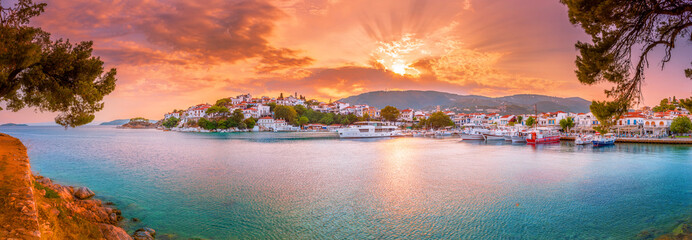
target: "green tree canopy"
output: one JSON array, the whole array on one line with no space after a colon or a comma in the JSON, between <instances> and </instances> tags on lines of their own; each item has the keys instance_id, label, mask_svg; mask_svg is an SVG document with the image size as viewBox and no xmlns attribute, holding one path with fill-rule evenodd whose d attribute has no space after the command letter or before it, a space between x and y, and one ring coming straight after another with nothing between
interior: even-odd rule
<instances>
[{"instance_id":1,"label":"green tree canopy","mask_svg":"<svg viewBox=\"0 0 692 240\"><path fill-rule=\"evenodd\" d=\"M292 124L294 124L297 119L298 114L297 114L296 110L292 107L283 105L277 105L274 110L274 118L277 119L283 119L287 121Z\"/></svg>"},{"instance_id":2,"label":"green tree canopy","mask_svg":"<svg viewBox=\"0 0 692 240\"><path fill-rule=\"evenodd\" d=\"M442 128L449 126L454 126L454 122L452 121L450 117L442 112L438 111L431 114L431 116L427 119L426 124L428 126L435 129Z\"/></svg>"},{"instance_id":3,"label":"green tree canopy","mask_svg":"<svg viewBox=\"0 0 692 240\"><path fill-rule=\"evenodd\" d=\"M302 127L303 126L309 122L309 120L306 116L302 116L298 119L297 124Z\"/></svg>"},{"instance_id":4,"label":"green tree canopy","mask_svg":"<svg viewBox=\"0 0 692 240\"><path fill-rule=\"evenodd\" d=\"M388 121L396 121L399 116L400 113L398 109L392 106L387 106L381 110L380 115L382 118Z\"/></svg>"},{"instance_id":5,"label":"green tree canopy","mask_svg":"<svg viewBox=\"0 0 692 240\"><path fill-rule=\"evenodd\" d=\"M531 116L527 119L525 124L530 127L533 127L536 123L536 121L534 117L532 116Z\"/></svg>"},{"instance_id":6,"label":"green tree canopy","mask_svg":"<svg viewBox=\"0 0 692 240\"><path fill-rule=\"evenodd\" d=\"M97 57L92 56L92 41L83 42L73 45L67 40L59 39L55 41L50 39L50 33L44 31L40 28L29 26L30 19L41 14L46 6L45 3L36 4L29 0L18 0L13 7L5 7L0 4L0 103L4 103L9 111L18 111L26 107L33 107L40 111L61 112L55 119L56 123L66 127L74 127L86 124L93 121L95 112L100 111L104 105L102 101L104 96L109 94L115 89L116 77L116 70L112 69L104 73L103 62Z\"/></svg>"},{"instance_id":7,"label":"green tree canopy","mask_svg":"<svg viewBox=\"0 0 692 240\"><path fill-rule=\"evenodd\" d=\"M692 113L692 97L691 97L687 99L680 99L679 102L680 106L688 111Z\"/></svg>"},{"instance_id":8,"label":"green tree canopy","mask_svg":"<svg viewBox=\"0 0 692 240\"><path fill-rule=\"evenodd\" d=\"M162 125L167 128L171 128L177 126L180 121L181 120L175 117L171 117L163 121Z\"/></svg>"},{"instance_id":9,"label":"green tree canopy","mask_svg":"<svg viewBox=\"0 0 692 240\"><path fill-rule=\"evenodd\" d=\"M569 117L566 118L561 120L560 121L559 123L563 131L568 131L572 128L574 127L575 123L573 118Z\"/></svg>"},{"instance_id":10,"label":"green tree canopy","mask_svg":"<svg viewBox=\"0 0 692 240\"><path fill-rule=\"evenodd\" d=\"M591 42L577 42L576 47L580 53L576 60L576 76L581 83L591 85L606 82L615 85L610 90L606 90L606 95L612 98L613 105L606 101L593 103L600 105L608 116L618 118L634 103L641 99L641 85L644 79L644 71L649 65L648 58L650 53L658 47L663 47L664 53L661 63L661 67L671 59L672 49L677 45L692 42L692 16L692 3L685 0L609 1L589 0L561 0L568 8L569 19L573 24L580 25L591 38ZM686 76L692 79L692 69L686 69Z\"/></svg>"},{"instance_id":11,"label":"green tree canopy","mask_svg":"<svg viewBox=\"0 0 692 240\"><path fill-rule=\"evenodd\" d=\"M523 116L516 116L516 121L517 123L521 123L523 120Z\"/></svg>"},{"instance_id":12,"label":"green tree canopy","mask_svg":"<svg viewBox=\"0 0 692 240\"><path fill-rule=\"evenodd\" d=\"M215 104L215 106L223 106L228 105L232 103L231 99L227 98L223 98L218 100L217 100Z\"/></svg>"},{"instance_id":13,"label":"green tree canopy","mask_svg":"<svg viewBox=\"0 0 692 240\"><path fill-rule=\"evenodd\" d=\"M678 133L687 133L691 131L692 129L692 121L688 118L689 117L679 116L672 121L670 128L671 132Z\"/></svg>"},{"instance_id":14,"label":"green tree canopy","mask_svg":"<svg viewBox=\"0 0 692 240\"><path fill-rule=\"evenodd\" d=\"M674 104L669 102L668 98L665 98L660 101L659 105L652 108L652 111L657 112L664 112L670 110L674 110L678 107Z\"/></svg>"},{"instance_id":15,"label":"green tree canopy","mask_svg":"<svg viewBox=\"0 0 692 240\"><path fill-rule=\"evenodd\" d=\"M256 120L253 118L248 118L243 121L244 125L244 127L248 128L249 129L255 128L254 127L256 123Z\"/></svg>"},{"instance_id":16,"label":"green tree canopy","mask_svg":"<svg viewBox=\"0 0 692 240\"><path fill-rule=\"evenodd\" d=\"M221 114L225 113L229 113L229 109L223 106L213 105L215 106L212 106L206 110L206 114L213 114L217 113Z\"/></svg>"}]
</instances>

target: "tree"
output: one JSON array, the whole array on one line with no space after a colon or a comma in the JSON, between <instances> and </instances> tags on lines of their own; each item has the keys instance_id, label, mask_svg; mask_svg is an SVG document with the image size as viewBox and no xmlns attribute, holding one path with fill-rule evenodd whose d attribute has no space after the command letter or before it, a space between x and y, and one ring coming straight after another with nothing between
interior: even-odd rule
<instances>
[{"instance_id":1,"label":"tree","mask_svg":"<svg viewBox=\"0 0 692 240\"><path fill-rule=\"evenodd\" d=\"M150 120L142 117L134 117L136 118L132 118L131 117L130 122L147 122Z\"/></svg>"},{"instance_id":2,"label":"tree","mask_svg":"<svg viewBox=\"0 0 692 240\"><path fill-rule=\"evenodd\" d=\"M430 117L427 120L427 125L435 129L450 126L454 126L454 122L452 121L450 117L442 112L438 111L439 112L432 113Z\"/></svg>"},{"instance_id":3,"label":"tree","mask_svg":"<svg viewBox=\"0 0 692 240\"><path fill-rule=\"evenodd\" d=\"M327 125L331 125L334 121L333 117L330 115L328 114L326 115L319 120L319 123Z\"/></svg>"},{"instance_id":4,"label":"tree","mask_svg":"<svg viewBox=\"0 0 692 240\"><path fill-rule=\"evenodd\" d=\"M233 102L230 100L232 99L227 98L224 98L217 100L215 104L215 106L223 106L228 105Z\"/></svg>"},{"instance_id":5,"label":"tree","mask_svg":"<svg viewBox=\"0 0 692 240\"><path fill-rule=\"evenodd\" d=\"M297 115L298 116L296 111L293 107L281 105L277 105L274 110L274 117L277 119L283 119L289 122L289 123L294 124L297 119Z\"/></svg>"},{"instance_id":6,"label":"tree","mask_svg":"<svg viewBox=\"0 0 692 240\"><path fill-rule=\"evenodd\" d=\"M672 121L670 128L671 132L676 133L687 133L691 131L692 129L692 121L688 118L689 117L679 116Z\"/></svg>"},{"instance_id":7,"label":"tree","mask_svg":"<svg viewBox=\"0 0 692 240\"><path fill-rule=\"evenodd\" d=\"M526 125L530 127L533 127L536 123L536 119L535 121L534 117L530 116L526 121Z\"/></svg>"},{"instance_id":8,"label":"tree","mask_svg":"<svg viewBox=\"0 0 692 240\"><path fill-rule=\"evenodd\" d=\"M240 123L242 123L245 118L245 117L242 110L238 109L235 109L233 113L231 115L228 120L227 126L228 128L233 127L239 127Z\"/></svg>"},{"instance_id":9,"label":"tree","mask_svg":"<svg viewBox=\"0 0 692 240\"><path fill-rule=\"evenodd\" d=\"M657 112L664 112L670 110L674 110L676 109L676 105L669 102L668 98L665 98L660 101L659 105L652 108L652 111Z\"/></svg>"},{"instance_id":10,"label":"tree","mask_svg":"<svg viewBox=\"0 0 692 240\"><path fill-rule=\"evenodd\" d=\"M688 111L692 113L692 97L691 97L687 99L679 99L679 103L681 107L686 109Z\"/></svg>"},{"instance_id":11,"label":"tree","mask_svg":"<svg viewBox=\"0 0 692 240\"><path fill-rule=\"evenodd\" d=\"M370 121L371 119L370 115L368 113L364 113L363 116L363 121Z\"/></svg>"},{"instance_id":12,"label":"tree","mask_svg":"<svg viewBox=\"0 0 692 240\"><path fill-rule=\"evenodd\" d=\"M95 112L100 111L104 106L103 97L109 94L115 89L116 81L116 68L104 73L103 62L97 57L92 56L92 48L93 42L89 41L72 45L69 40L59 39L55 41L50 39L50 33L29 25L30 19L41 14L46 6L45 3L36 4L29 0L18 0L13 7L5 7L0 4L0 105L5 105L7 109L15 112L26 107L33 107L40 111L61 112L55 119L56 123L66 127L74 127L86 124L93 121Z\"/></svg>"},{"instance_id":13,"label":"tree","mask_svg":"<svg viewBox=\"0 0 692 240\"><path fill-rule=\"evenodd\" d=\"M388 121L396 121L399 116L400 113L398 109L392 106L387 106L381 110L380 116L384 119Z\"/></svg>"},{"instance_id":14,"label":"tree","mask_svg":"<svg viewBox=\"0 0 692 240\"><path fill-rule=\"evenodd\" d=\"M303 116L308 110L307 108L301 105L297 105L293 106L294 109L299 116Z\"/></svg>"},{"instance_id":15,"label":"tree","mask_svg":"<svg viewBox=\"0 0 692 240\"><path fill-rule=\"evenodd\" d=\"M309 122L309 119L307 117L303 116L302 116L298 119L297 124L302 127Z\"/></svg>"},{"instance_id":16,"label":"tree","mask_svg":"<svg viewBox=\"0 0 692 240\"><path fill-rule=\"evenodd\" d=\"M202 128L207 130L211 130L216 128L216 122L210 121L205 118L200 118L198 122L197 121L198 126L202 127Z\"/></svg>"},{"instance_id":17,"label":"tree","mask_svg":"<svg viewBox=\"0 0 692 240\"><path fill-rule=\"evenodd\" d=\"M207 109L205 113L208 114L212 115L219 114L229 113L229 109L223 106L214 105Z\"/></svg>"},{"instance_id":18,"label":"tree","mask_svg":"<svg viewBox=\"0 0 692 240\"><path fill-rule=\"evenodd\" d=\"M521 116L516 116L516 121L517 123L521 123L523 121L523 117Z\"/></svg>"},{"instance_id":19,"label":"tree","mask_svg":"<svg viewBox=\"0 0 692 240\"><path fill-rule=\"evenodd\" d=\"M664 53L661 63L662 68L671 58L671 52L678 40L692 41L692 17L692 3L684 0L613 1L577 0L561 0L568 8L569 20L576 25L580 25L591 38L592 43L584 42L575 43L580 53L575 62L577 67L576 74L579 81L584 84L591 85L608 82L614 85L610 90L605 90L606 95L613 101L593 102L608 111L603 116L619 118L634 103L641 99L641 85L644 79L644 70L649 66L648 57L651 51L657 47L663 47ZM692 69L685 69L685 75L692 80Z\"/></svg>"},{"instance_id":20,"label":"tree","mask_svg":"<svg viewBox=\"0 0 692 240\"><path fill-rule=\"evenodd\" d=\"M625 102L621 102L615 101L611 102L605 101L600 102L594 100L590 106L590 110L597 119L599 121L599 125L596 127L594 129L603 134L608 133L610 129L622 115L626 110L629 104Z\"/></svg>"},{"instance_id":21,"label":"tree","mask_svg":"<svg viewBox=\"0 0 692 240\"><path fill-rule=\"evenodd\" d=\"M181 120L175 117L171 117L163 121L162 125L167 128L171 128L177 126L180 121Z\"/></svg>"},{"instance_id":22,"label":"tree","mask_svg":"<svg viewBox=\"0 0 692 240\"><path fill-rule=\"evenodd\" d=\"M249 129L255 128L254 127L256 123L255 119L253 118L248 118L243 121L245 127Z\"/></svg>"},{"instance_id":23,"label":"tree","mask_svg":"<svg viewBox=\"0 0 692 240\"><path fill-rule=\"evenodd\" d=\"M568 131L572 128L574 127L575 123L574 124L574 119L570 117L567 117L567 118L560 120L560 122L559 123L563 131Z\"/></svg>"}]
</instances>

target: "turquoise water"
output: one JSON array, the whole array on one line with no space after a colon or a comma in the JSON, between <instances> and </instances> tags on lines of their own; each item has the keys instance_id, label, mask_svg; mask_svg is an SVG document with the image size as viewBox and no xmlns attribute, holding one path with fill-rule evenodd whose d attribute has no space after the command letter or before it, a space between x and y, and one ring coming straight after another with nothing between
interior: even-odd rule
<instances>
[{"instance_id":1,"label":"turquoise water","mask_svg":"<svg viewBox=\"0 0 692 240\"><path fill-rule=\"evenodd\" d=\"M604 148L576 147L569 143L533 147L500 143L461 142L457 139L403 138L368 140L340 140L331 135L307 133L247 133L213 134L165 132L154 130L126 130L109 127L85 127L67 130L57 127L7 127L0 130L21 139L28 148L34 171L65 184L87 186L103 199L115 202L127 218L140 218L142 223L124 223L131 229L143 225L152 227L161 233L170 233L184 239L192 237L215 239L280 238L392 239L397 238L494 239L630 239L645 230L661 234L673 229L678 222L692 217L692 146L624 144Z\"/></svg>"}]
</instances>

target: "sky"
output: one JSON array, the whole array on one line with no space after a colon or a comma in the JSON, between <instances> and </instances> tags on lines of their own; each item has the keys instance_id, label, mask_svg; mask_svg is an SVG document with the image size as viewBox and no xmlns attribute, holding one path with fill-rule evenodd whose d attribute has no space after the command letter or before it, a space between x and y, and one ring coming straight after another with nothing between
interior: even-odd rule
<instances>
[{"instance_id":1,"label":"sky","mask_svg":"<svg viewBox=\"0 0 692 240\"><path fill-rule=\"evenodd\" d=\"M604 99L605 85L586 86L579 83L575 76L576 41L590 41L581 28L570 23L567 16L567 9L556 0L435 0L225 0L192 1L178 0L51 0L42 15L33 19L31 24L50 32L54 39L63 38L73 42L94 41L94 54L104 60L106 68L117 68L117 90L104 98L105 108L96 114L96 122L139 116L157 120L172 109L183 109L199 103L213 103L218 99L245 93L275 97L281 93L302 95L324 101L335 100L364 92L384 90L434 90L460 94L471 94L495 97L517 94L540 94L562 97L580 97L590 100ZM692 81L684 77L683 69L690 66L692 46L689 41L682 41L662 71L659 61L651 61L643 88L643 105L655 106L661 98L672 96L687 97L692 96ZM18 123L51 122L57 114L26 109L18 112L0 111L0 123L13 122ZM660 51L654 53L651 59L660 59Z\"/></svg>"}]
</instances>

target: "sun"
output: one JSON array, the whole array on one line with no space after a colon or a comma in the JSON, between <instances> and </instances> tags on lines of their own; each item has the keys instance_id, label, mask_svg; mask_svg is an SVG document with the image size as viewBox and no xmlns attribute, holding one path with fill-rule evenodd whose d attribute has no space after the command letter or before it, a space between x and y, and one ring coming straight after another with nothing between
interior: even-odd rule
<instances>
[{"instance_id":1,"label":"sun","mask_svg":"<svg viewBox=\"0 0 692 240\"><path fill-rule=\"evenodd\" d=\"M406 34L398 40L387 42L378 42L378 46L372 55L376 60L380 64L387 70L402 76L407 75L417 76L421 73L417 69L411 66L417 59L426 53L424 42L420 39L415 38L413 34Z\"/></svg>"}]
</instances>

